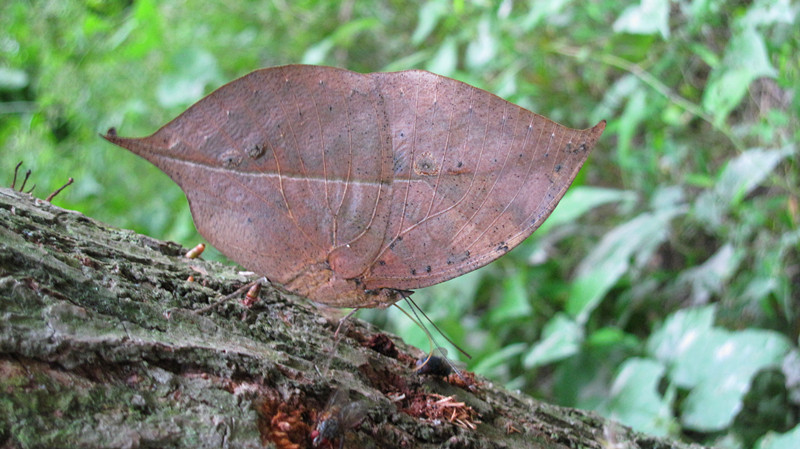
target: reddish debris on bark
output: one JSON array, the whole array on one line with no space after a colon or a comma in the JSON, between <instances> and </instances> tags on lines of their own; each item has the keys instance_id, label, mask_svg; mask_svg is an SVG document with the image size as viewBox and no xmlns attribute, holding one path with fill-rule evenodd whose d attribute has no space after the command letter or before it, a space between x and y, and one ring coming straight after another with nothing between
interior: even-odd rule
<instances>
[{"instance_id":1,"label":"reddish debris on bark","mask_svg":"<svg viewBox=\"0 0 800 449\"><path fill-rule=\"evenodd\" d=\"M310 447L311 442L309 436L312 428L306 423L310 421L309 413L301 402L294 396L285 402L276 391L269 391L261 400L257 408L259 417L258 426L261 436L262 444L267 445L270 441L279 449L298 449Z\"/></svg>"},{"instance_id":2,"label":"reddish debris on bark","mask_svg":"<svg viewBox=\"0 0 800 449\"><path fill-rule=\"evenodd\" d=\"M397 358L399 353L393 341L385 334L381 333L378 334L374 334L368 341L364 343L364 346L388 357Z\"/></svg>"},{"instance_id":3,"label":"reddish debris on bark","mask_svg":"<svg viewBox=\"0 0 800 449\"><path fill-rule=\"evenodd\" d=\"M417 392L410 396L398 397L396 402L401 402L400 408L409 415L430 421L440 420L449 422L461 428L475 430L480 417L478 413L471 407L463 402L456 401L454 396L445 396L433 393Z\"/></svg>"}]
</instances>

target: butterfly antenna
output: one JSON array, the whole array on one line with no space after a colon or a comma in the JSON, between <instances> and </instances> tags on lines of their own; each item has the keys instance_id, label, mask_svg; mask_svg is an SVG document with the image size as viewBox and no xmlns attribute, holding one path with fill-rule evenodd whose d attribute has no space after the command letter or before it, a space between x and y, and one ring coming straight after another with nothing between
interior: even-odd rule
<instances>
[{"instance_id":1,"label":"butterfly antenna","mask_svg":"<svg viewBox=\"0 0 800 449\"><path fill-rule=\"evenodd\" d=\"M445 335L409 296L403 295L416 319L411 317L411 315L395 303L394 305L425 332L431 344L431 349L425 361L421 366L423 366L429 362L432 356L434 350L438 350L442 357L451 369L465 382L467 382L461 372L451 361L447 356L447 352L436 340L423 323L419 316L420 313L437 331L442 336L464 355L471 359L470 355L451 340Z\"/></svg>"},{"instance_id":2,"label":"butterfly antenna","mask_svg":"<svg viewBox=\"0 0 800 449\"><path fill-rule=\"evenodd\" d=\"M415 368L418 370L425 366L432 358L434 351L438 350L442 357L454 372L455 372L462 378L460 371L455 367L447 357L447 351L436 342L432 335L422 322L418 320L419 316L416 319L396 303L392 304L405 315L424 332L429 342L430 349L424 362ZM413 310L412 308L412 312L417 315Z\"/></svg>"},{"instance_id":3,"label":"butterfly antenna","mask_svg":"<svg viewBox=\"0 0 800 449\"><path fill-rule=\"evenodd\" d=\"M471 360L472 356L460 347L447 336L425 313L409 296L405 296L405 300L409 303L412 311L419 321L422 322L422 321L419 317L418 313L422 315L425 319L443 338L460 352L466 357ZM436 346L441 350L441 346L437 345Z\"/></svg>"},{"instance_id":4,"label":"butterfly antenna","mask_svg":"<svg viewBox=\"0 0 800 449\"><path fill-rule=\"evenodd\" d=\"M411 311L416 316L416 320L407 312L395 303L394 305L400 310L424 331L430 342L431 348L425 361L416 369L418 369L425 365L430 361L434 351L438 351L441 357L447 364L454 373L466 383L467 381L459 369L452 362L447 355L447 351L440 345L419 318L418 310L432 324L433 324L420 308L407 297L404 298L411 304L413 304ZM434 325L437 330L447 341L452 343L452 341L448 338ZM471 357L459 347L453 343L453 345L468 357ZM413 307L417 307L416 311Z\"/></svg>"},{"instance_id":5,"label":"butterfly antenna","mask_svg":"<svg viewBox=\"0 0 800 449\"><path fill-rule=\"evenodd\" d=\"M419 321L413 317L396 303L392 304L405 315L410 320L416 325L423 330L429 342L429 345L431 349L428 354L428 359L432 356L433 352L438 345L437 345L432 336L426 327ZM426 361L427 364L427 358Z\"/></svg>"}]
</instances>

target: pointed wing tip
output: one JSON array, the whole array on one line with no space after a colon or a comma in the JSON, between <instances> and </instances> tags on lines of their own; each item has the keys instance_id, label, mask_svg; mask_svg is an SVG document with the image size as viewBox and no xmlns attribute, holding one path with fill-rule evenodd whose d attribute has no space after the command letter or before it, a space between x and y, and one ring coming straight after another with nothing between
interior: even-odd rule
<instances>
[{"instance_id":1,"label":"pointed wing tip","mask_svg":"<svg viewBox=\"0 0 800 449\"><path fill-rule=\"evenodd\" d=\"M601 133L603 132L606 126L607 122L605 119L603 119L596 125L592 128L593 130L598 132Z\"/></svg>"},{"instance_id":2,"label":"pointed wing tip","mask_svg":"<svg viewBox=\"0 0 800 449\"><path fill-rule=\"evenodd\" d=\"M138 148L137 143L143 139L130 138L122 137L117 134L116 128L112 127L107 130L106 134L99 133L100 136L109 142L116 145L134 152L138 154Z\"/></svg>"},{"instance_id":3,"label":"pointed wing tip","mask_svg":"<svg viewBox=\"0 0 800 449\"><path fill-rule=\"evenodd\" d=\"M118 144L118 143L122 138L118 136L117 132L115 127L110 127L107 131L105 135L101 133L98 133L101 137L108 141L112 143Z\"/></svg>"},{"instance_id":4,"label":"pointed wing tip","mask_svg":"<svg viewBox=\"0 0 800 449\"><path fill-rule=\"evenodd\" d=\"M604 131L606 127L607 121L604 119L599 122L593 127L585 130L584 131L589 137L592 142L592 146L599 140Z\"/></svg>"}]
</instances>

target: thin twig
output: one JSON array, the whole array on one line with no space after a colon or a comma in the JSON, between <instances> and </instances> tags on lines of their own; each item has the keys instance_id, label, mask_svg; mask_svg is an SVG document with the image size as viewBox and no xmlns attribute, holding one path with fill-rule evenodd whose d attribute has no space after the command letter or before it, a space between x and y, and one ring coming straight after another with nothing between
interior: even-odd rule
<instances>
[{"instance_id":1,"label":"thin twig","mask_svg":"<svg viewBox=\"0 0 800 449\"><path fill-rule=\"evenodd\" d=\"M14 176L11 187L12 191L15 187L16 181L17 179L18 171L23 162L24 161L20 161L16 166L14 172Z\"/></svg>"},{"instance_id":2,"label":"thin twig","mask_svg":"<svg viewBox=\"0 0 800 449\"><path fill-rule=\"evenodd\" d=\"M574 47L563 45L556 45L548 48L554 52L560 54L577 58L588 58L630 73L670 101L691 114L700 118L727 137L738 150L743 151L744 147L740 140L733 134L729 127L724 124L716 123L711 115L705 112L702 107L675 93L656 77L637 64L612 54L595 54L591 52L586 52Z\"/></svg>"},{"instance_id":3,"label":"thin twig","mask_svg":"<svg viewBox=\"0 0 800 449\"><path fill-rule=\"evenodd\" d=\"M66 183L48 196L45 200L47 202L51 202L53 198L61 192L61 191L74 182L74 180L71 176Z\"/></svg>"},{"instance_id":4,"label":"thin twig","mask_svg":"<svg viewBox=\"0 0 800 449\"><path fill-rule=\"evenodd\" d=\"M31 170L29 169L28 169L25 174L22 184L19 190L19 192L22 192L31 174ZM27 192L30 193L30 192L31 191Z\"/></svg>"}]
</instances>

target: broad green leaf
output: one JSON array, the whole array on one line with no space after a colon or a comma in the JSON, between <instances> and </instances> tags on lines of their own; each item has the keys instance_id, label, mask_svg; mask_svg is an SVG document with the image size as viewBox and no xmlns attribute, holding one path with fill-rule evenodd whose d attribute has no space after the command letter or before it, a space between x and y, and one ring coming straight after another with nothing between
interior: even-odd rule
<instances>
[{"instance_id":1,"label":"broad green leaf","mask_svg":"<svg viewBox=\"0 0 800 449\"><path fill-rule=\"evenodd\" d=\"M374 18L363 18L356 20L350 21L339 27L332 33L324 39L309 48L303 56L302 61L305 64L320 64L324 62L332 49L339 47L350 47L359 34L375 27L379 25L379 21Z\"/></svg>"},{"instance_id":2,"label":"broad green leaf","mask_svg":"<svg viewBox=\"0 0 800 449\"><path fill-rule=\"evenodd\" d=\"M647 343L647 350L650 355L666 364L674 364L683 352L701 333L705 333L713 327L715 312L715 306L707 306L695 308L679 310L668 317L659 329L652 334ZM681 385L682 381L673 377L673 381Z\"/></svg>"},{"instance_id":3,"label":"broad green leaf","mask_svg":"<svg viewBox=\"0 0 800 449\"><path fill-rule=\"evenodd\" d=\"M764 149L756 148L745 151L730 162L723 171L720 178L715 187L715 193L722 198L735 203L748 194L764 180L784 158L792 153L793 148L789 146L781 149Z\"/></svg>"},{"instance_id":4,"label":"broad green leaf","mask_svg":"<svg viewBox=\"0 0 800 449\"><path fill-rule=\"evenodd\" d=\"M564 9L573 1L569 0L558 0L540 1L532 0L528 2L530 11L528 15L524 17L520 25L520 28L525 31L529 31L540 23L561 14Z\"/></svg>"},{"instance_id":5,"label":"broad green leaf","mask_svg":"<svg viewBox=\"0 0 800 449\"><path fill-rule=\"evenodd\" d=\"M514 274L507 278L503 282L503 292L500 303L491 309L488 317L491 323L496 324L511 320L519 320L530 316L532 312L532 308L529 302L527 283L527 276L525 270L517 270Z\"/></svg>"},{"instance_id":6,"label":"broad green leaf","mask_svg":"<svg viewBox=\"0 0 800 449\"><path fill-rule=\"evenodd\" d=\"M769 432L758 440L753 449L779 449L800 448L800 423L791 430L785 433L781 434L774 432Z\"/></svg>"},{"instance_id":7,"label":"broad green leaf","mask_svg":"<svg viewBox=\"0 0 800 449\"><path fill-rule=\"evenodd\" d=\"M689 285L691 290L691 303L696 304L705 304L711 299L712 295L720 293L724 287L739 267L743 255L741 250L736 251L731 243L722 246L718 251L702 264L684 271L678 278L678 283Z\"/></svg>"},{"instance_id":8,"label":"broad green leaf","mask_svg":"<svg viewBox=\"0 0 800 449\"><path fill-rule=\"evenodd\" d=\"M755 27L756 26L767 26L780 23L783 24L794 24L799 10L790 0L762 0L753 2L746 14L740 21L740 25Z\"/></svg>"},{"instance_id":9,"label":"broad green leaf","mask_svg":"<svg viewBox=\"0 0 800 449\"><path fill-rule=\"evenodd\" d=\"M749 390L752 377L761 369L779 365L790 347L785 338L776 332L756 330L747 330L733 333L722 330L715 329L702 337L686 351L684 358L678 361L675 369L698 381L687 396L682 406L681 421L684 427L700 431L718 431L728 427L741 409L743 397Z\"/></svg>"},{"instance_id":10,"label":"broad green leaf","mask_svg":"<svg viewBox=\"0 0 800 449\"><path fill-rule=\"evenodd\" d=\"M411 38L411 44L418 45L423 41L431 34L441 19L447 15L449 9L447 1L439 0L430 0L419 8L419 21L415 30Z\"/></svg>"},{"instance_id":11,"label":"broad green leaf","mask_svg":"<svg viewBox=\"0 0 800 449\"><path fill-rule=\"evenodd\" d=\"M635 201L637 197L635 192L622 190L597 187L581 186L576 186L569 189L550 216L542 225L537 232L539 234L546 234L550 228L555 228L574 221L587 212L597 207L611 203L629 203Z\"/></svg>"},{"instance_id":12,"label":"broad green leaf","mask_svg":"<svg viewBox=\"0 0 800 449\"><path fill-rule=\"evenodd\" d=\"M625 206L631 206L637 198L636 192L585 186L574 186L568 190L553 212L537 231L538 238L529 240L530 255L528 257L528 263L532 265L539 265L546 262L550 256L550 250L556 240L562 237L557 233L550 234L551 229L556 230L564 226L577 225L578 218L594 208L611 203L621 203Z\"/></svg>"},{"instance_id":13,"label":"broad green leaf","mask_svg":"<svg viewBox=\"0 0 800 449\"><path fill-rule=\"evenodd\" d=\"M675 186L667 186L659 187L652 195L650 202L651 209L656 210L661 210L681 206L685 201L685 194L683 188L677 185Z\"/></svg>"},{"instance_id":14,"label":"broad green leaf","mask_svg":"<svg viewBox=\"0 0 800 449\"><path fill-rule=\"evenodd\" d=\"M327 57L334 45L334 41L330 38L326 38L308 48L303 55L301 62L304 64L309 64L313 65L322 63Z\"/></svg>"},{"instance_id":15,"label":"broad green leaf","mask_svg":"<svg viewBox=\"0 0 800 449\"><path fill-rule=\"evenodd\" d=\"M660 210L656 212L642 214L611 230L581 263L578 268L576 277L565 310L579 322L584 324L590 313L594 310L608 290L628 271L634 258L641 263L645 263L654 250L665 240L668 234L670 221L678 215L684 213L685 208L680 206Z\"/></svg>"},{"instance_id":16,"label":"broad green leaf","mask_svg":"<svg viewBox=\"0 0 800 449\"><path fill-rule=\"evenodd\" d=\"M583 329L577 323L567 316L563 314L556 314L545 326L542 337L531 349L524 358L523 365L528 369L561 360L575 354L579 349L580 345L584 338Z\"/></svg>"},{"instance_id":17,"label":"broad green leaf","mask_svg":"<svg viewBox=\"0 0 800 449\"><path fill-rule=\"evenodd\" d=\"M25 88L29 82L28 74L23 70L16 69L5 67L0 67L0 91L6 91L19 90Z\"/></svg>"},{"instance_id":18,"label":"broad green leaf","mask_svg":"<svg viewBox=\"0 0 800 449\"><path fill-rule=\"evenodd\" d=\"M141 0L132 5L133 12L132 16L121 29L121 33L115 36L117 45L121 42L119 39L128 39L128 45L124 46L123 55L129 59L142 59L150 52L162 46L163 46L164 21L162 15L158 9L158 2L154 0Z\"/></svg>"},{"instance_id":19,"label":"broad green leaf","mask_svg":"<svg viewBox=\"0 0 800 449\"><path fill-rule=\"evenodd\" d=\"M436 52L430 60L426 68L431 72L446 76L452 76L456 69L458 64L458 47L455 39L448 38L441 44Z\"/></svg>"},{"instance_id":20,"label":"broad green leaf","mask_svg":"<svg viewBox=\"0 0 800 449\"><path fill-rule=\"evenodd\" d=\"M466 51L466 62L469 67L475 70L479 69L491 61L496 55L498 46L496 36L492 26L492 22L488 16L484 16L478 23L477 31L477 35L468 45Z\"/></svg>"},{"instance_id":21,"label":"broad green leaf","mask_svg":"<svg viewBox=\"0 0 800 449\"><path fill-rule=\"evenodd\" d=\"M500 369L505 369L511 360L524 352L528 345L527 343L513 343L499 350L484 358L472 368L474 372L493 377L494 372Z\"/></svg>"},{"instance_id":22,"label":"broad green leaf","mask_svg":"<svg viewBox=\"0 0 800 449\"><path fill-rule=\"evenodd\" d=\"M419 290L414 293L414 298L418 299L420 303L431 304L425 309L428 314L446 313L452 316L458 316L464 314L472 305L476 296L480 282L487 274L487 269L480 269L474 271L439 284ZM452 299L452 301L443 301L444 298Z\"/></svg>"},{"instance_id":23,"label":"broad green leaf","mask_svg":"<svg viewBox=\"0 0 800 449\"><path fill-rule=\"evenodd\" d=\"M723 218L732 205L740 201L762 182L775 168L782 160L793 152L794 147L790 145L781 149L764 149L758 148L747 150L728 163L721 173L713 188L702 193L695 202L693 210L698 218L714 227L722 226Z\"/></svg>"},{"instance_id":24,"label":"broad green leaf","mask_svg":"<svg viewBox=\"0 0 800 449\"><path fill-rule=\"evenodd\" d=\"M748 27L733 36L726 50L723 62L712 70L711 81L707 84L703 97L703 108L714 116L714 121L720 123L724 121L728 115L740 102L746 93L751 82L760 77L777 77L777 71L771 64L762 35L752 27Z\"/></svg>"},{"instance_id":25,"label":"broad green leaf","mask_svg":"<svg viewBox=\"0 0 800 449\"><path fill-rule=\"evenodd\" d=\"M640 134L640 123L648 117L647 109L648 105L647 96L648 92L641 86L631 92L619 122L617 149L617 160L626 170L631 170L633 165L638 158L632 156L634 138Z\"/></svg>"},{"instance_id":26,"label":"broad green leaf","mask_svg":"<svg viewBox=\"0 0 800 449\"><path fill-rule=\"evenodd\" d=\"M720 60L718 56L706 45L699 43L692 43L689 47L695 55L703 60L708 66L713 68L720 64Z\"/></svg>"},{"instance_id":27,"label":"broad green leaf","mask_svg":"<svg viewBox=\"0 0 800 449\"><path fill-rule=\"evenodd\" d=\"M760 370L769 367L778 366L791 348L790 342L778 332L759 330L747 330L732 332L719 328L711 327L710 321L713 317L713 307L706 307L701 309L677 312L669 318L661 329L652 336L647 346L650 353L667 365L671 383L690 391L683 403L680 419L684 427L700 431L719 431L730 425L742 406L742 399L749 389L752 377Z\"/></svg>"},{"instance_id":28,"label":"broad green leaf","mask_svg":"<svg viewBox=\"0 0 800 449\"><path fill-rule=\"evenodd\" d=\"M619 33L624 32L634 34L654 34L659 33L666 40L669 36L669 18L670 0L641 0L640 5L632 5L625 9L618 19L614 22L613 27L614 31Z\"/></svg>"},{"instance_id":29,"label":"broad green leaf","mask_svg":"<svg viewBox=\"0 0 800 449\"><path fill-rule=\"evenodd\" d=\"M608 399L597 409L600 413L609 418L616 420L639 431L658 436L668 436L676 424L671 410L675 395L675 390L671 387L663 397L658 391L659 383L665 372L665 366L657 360L637 358L632 358L625 361L621 367L614 381Z\"/></svg>"},{"instance_id":30,"label":"broad green leaf","mask_svg":"<svg viewBox=\"0 0 800 449\"><path fill-rule=\"evenodd\" d=\"M641 82L633 75L627 74L620 77L604 90L602 102L596 108L591 116L593 122L606 118L615 116L618 114L617 110L622 106L633 93L641 88ZM614 126L613 122L608 125Z\"/></svg>"},{"instance_id":31,"label":"broad green leaf","mask_svg":"<svg viewBox=\"0 0 800 449\"><path fill-rule=\"evenodd\" d=\"M216 59L212 54L200 48L190 47L178 53L175 57L172 64L175 70L162 78L156 89L157 98L161 106L166 107L186 106L198 100L206 93L206 89L209 85L221 83L221 76Z\"/></svg>"}]
</instances>

